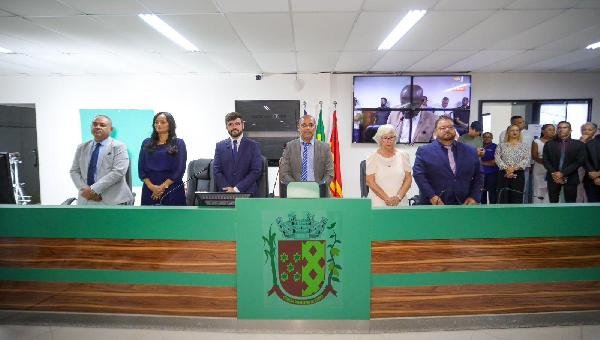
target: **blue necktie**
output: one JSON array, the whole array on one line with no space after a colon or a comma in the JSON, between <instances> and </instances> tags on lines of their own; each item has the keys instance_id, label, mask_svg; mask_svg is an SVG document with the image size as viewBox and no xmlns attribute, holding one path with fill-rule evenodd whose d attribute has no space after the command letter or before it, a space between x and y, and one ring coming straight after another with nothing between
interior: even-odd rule
<instances>
[{"instance_id":1,"label":"blue necktie","mask_svg":"<svg viewBox=\"0 0 600 340\"><path fill-rule=\"evenodd\" d=\"M307 181L308 179L308 148L310 144L311 143L308 143L302 142L303 146L302 155L302 160L301 177L301 181Z\"/></svg>"},{"instance_id":2,"label":"blue necktie","mask_svg":"<svg viewBox=\"0 0 600 340\"><path fill-rule=\"evenodd\" d=\"M238 152L237 147L238 142L237 140L233 140L233 144L232 153L234 162L238 161L237 160L237 150Z\"/></svg>"},{"instance_id":3,"label":"blue necktie","mask_svg":"<svg viewBox=\"0 0 600 340\"><path fill-rule=\"evenodd\" d=\"M566 141L564 140L562 141L561 142L561 150L559 164L559 170L562 170L563 168L565 158L566 146Z\"/></svg>"},{"instance_id":4,"label":"blue necktie","mask_svg":"<svg viewBox=\"0 0 600 340\"><path fill-rule=\"evenodd\" d=\"M89 187L95 183L95 177L98 158L100 146L101 146L101 143L96 143L96 144L91 156L87 174L87 183Z\"/></svg>"}]
</instances>

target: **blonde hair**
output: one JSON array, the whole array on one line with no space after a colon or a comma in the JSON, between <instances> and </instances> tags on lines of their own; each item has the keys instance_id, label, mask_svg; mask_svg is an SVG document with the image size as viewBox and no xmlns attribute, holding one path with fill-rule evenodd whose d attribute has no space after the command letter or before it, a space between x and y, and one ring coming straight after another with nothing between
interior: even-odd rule
<instances>
[{"instance_id":1,"label":"blonde hair","mask_svg":"<svg viewBox=\"0 0 600 340\"><path fill-rule=\"evenodd\" d=\"M390 124L380 125L376 133L373 137L373 141L374 139L379 146L381 144L381 140L383 136L393 133L395 136L397 142L397 137L395 127Z\"/></svg>"},{"instance_id":2,"label":"blonde hair","mask_svg":"<svg viewBox=\"0 0 600 340\"><path fill-rule=\"evenodd\" d=\"M517 137L518 142L521 143L522 143L522 137L521 132L518 126L513 124L507 127L506 132L504 138L504 142L508 143L509 141L509 131L513 126L518 128L519 129L519 133Z\"/></svg>"}]
</instances>

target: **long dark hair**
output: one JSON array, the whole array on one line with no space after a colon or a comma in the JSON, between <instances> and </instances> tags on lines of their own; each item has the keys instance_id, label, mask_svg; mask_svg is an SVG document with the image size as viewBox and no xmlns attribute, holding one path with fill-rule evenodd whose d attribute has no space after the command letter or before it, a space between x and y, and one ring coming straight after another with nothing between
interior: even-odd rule
<instances>
[{"instance_id":1,"label":"long dark hair","mask_svg":"<svg viewBox=\"0 0 600 340\"><path fill-rule=\"evenodd\" d=\"M151 135L151 143L147 147L148 150L152 152L156 150L159 140L159 135L155 127L155 123L159 115L163 115L167 121L169 125L168 137L166 142L167 146L167 150L168 154L173 155L177 154L178 150L176 142L177 138L175 130L176 130L176 124L174 118L171 113L167 112L159 112L154 115L152 123L152 127L153 131Z\"/></svg>"}]
</instances>

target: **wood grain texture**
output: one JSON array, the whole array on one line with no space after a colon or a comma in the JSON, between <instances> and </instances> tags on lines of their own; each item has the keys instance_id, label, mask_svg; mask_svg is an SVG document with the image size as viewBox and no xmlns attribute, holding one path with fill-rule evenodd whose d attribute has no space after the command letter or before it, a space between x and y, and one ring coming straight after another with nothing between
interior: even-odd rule
<instances>
[{"instance_id":1,"label":"wood grain texture","mask_svg":"<svg viewBox=\"0 0 600 340\"><path fill-rule=\"evenodd\" d=\"M371 299L371 318L462 315L547 312L558 311L600 310L600 281L582 281L581 282L485 285L440 286L416 287L373 288Z\"/></svg>"},{"instance_id":2,"label":"wood grain texture","mask_svg":"<svg viewBox=\"0 0 600 340\"><path fill-rule=\"evenodd\" d=\"M571 268L600 267L600 237L571 237L569 238L521 238L487 239L443 240L391 241L382 241L372 242L372 273L403 273L426 272L501 270L545 268Z\"/></svg>"},{"instance_id":3,"label":"wood grain texture","mask_svg":"<svg viewBox=\"0 0 600 340\"><path fill-rule=\"evenodd\" d=\"M232 241L184 241L160 240L83 239L18 238L17 238L0 238L0 267L59 268L100 269L188 272L203 273L236 273L236 244Z\"/></svg>"},{"instance_id":4,"label":"wood grain texture","mask_svg":"<svg viewBox=\"0 0 600 340\"><path fill-rule=\"evenodd\" d=\"M225 317L235 317L237 313L237 299L235 287L200 287L112 284L53 283L0 281L0 309L46 311L90 312L97 313L120 313L170 315Z\"/></svg>"}]
</instances>

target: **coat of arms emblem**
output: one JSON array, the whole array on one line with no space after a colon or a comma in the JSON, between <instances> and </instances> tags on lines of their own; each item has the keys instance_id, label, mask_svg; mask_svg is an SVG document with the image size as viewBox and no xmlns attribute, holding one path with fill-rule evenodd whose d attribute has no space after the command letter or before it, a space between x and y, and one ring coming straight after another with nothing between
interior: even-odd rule
<instances>
[{"instance_id":1,"label":"coat of arms emblem","mask_svg":"<svg viewBox=\"0 0 600 340\"><path fill-rule=\"evenodd\" d=\"M337 292L333 286L333 282L340 282L341 265L336 262L336 258L340 253L340 242L335 230L335 222L329 223L325 216L317 220L314 214L307 212L299 219L295 213L290 213L286 221L281 217L276 218L275 225L280 230L281 239L277 239L277 233L272 230L273 224L269 227L268 234L262 237L264 242L266 261L269 261L272 277L272 286L267 293L270 297L274 292L279 298L288 303L300 305L314 304L323 300L330 293L337 297Z\"/></svg>"}]
</instances>

